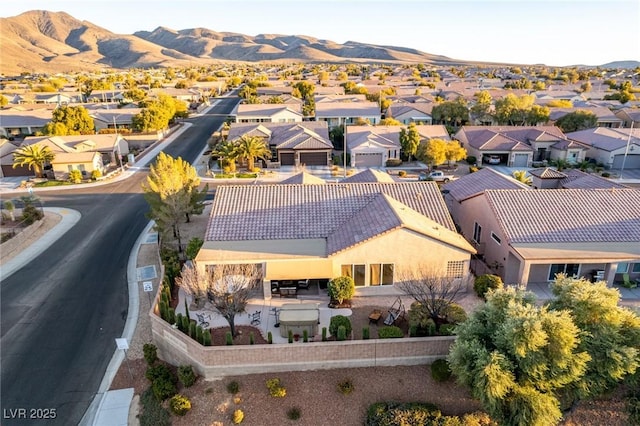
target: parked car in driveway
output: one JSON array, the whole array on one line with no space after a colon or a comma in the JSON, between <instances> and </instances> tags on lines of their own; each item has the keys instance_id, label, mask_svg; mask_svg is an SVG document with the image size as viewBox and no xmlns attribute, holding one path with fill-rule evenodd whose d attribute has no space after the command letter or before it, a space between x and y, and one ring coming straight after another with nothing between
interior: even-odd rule
<instances>
[{"instance_id":1,"label":"parked car in driveway","mask_svg":"<svg viewBox=\"0 0 640 426\"><path fill-rule=\"evenodd\" d=\"M445 183L455 179L455 175L448 175L441 171L433 171L429 173L421 173L419 176L419 181L430 181L443 182Z\"/></svg>"},{"instance_id":2,"label":"parked car in driveway","mask_svg":"<svg viewBox=\"0 0 640 426\"><path fill-rule=\"evenodd\" d=\"M493 165L499 164L501 163L501 159L500 156L496 155L491 155L486 157L485 158L485 162L489 164L495 164Z\"/></svg>"}]
</instances>

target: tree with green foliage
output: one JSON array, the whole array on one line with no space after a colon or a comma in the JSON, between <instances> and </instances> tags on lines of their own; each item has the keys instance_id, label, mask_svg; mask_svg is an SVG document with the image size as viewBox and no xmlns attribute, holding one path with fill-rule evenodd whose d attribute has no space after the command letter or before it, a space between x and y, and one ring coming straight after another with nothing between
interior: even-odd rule
<instances>
[{"instance_id":1,"label":"tree with green foliage","mask_svg":"<svg viewBox=\"0 0 640 426\"><path fill-rule=\"evenodd\" d=\"M341 304L346 300L351 299L355 293L355 284L353 278L348 276L341 276L333 279L329 281L327 289L329 297L334 300Z\"/></svg>"},{"instance_id":2,"label":"tree with green foliage","mask_svg":"<svg viewBox=\"0 0 640 426\"><path fill-rule=\"evenodd\" d=\"M48 146L37 144L30 144L16 149L13 153L13 162L12 167L16 168L20 166L27 166L28 169L34 171L36 177L43 177L44 166L54 160L55 155Z\"/></svg>"},{"instance_id":3,"label":"tree with green foliage","mask_svg":"<svg viewBox=\"0 0 640 426\"><path fill-rule=\"evenodd\" d=\"M532 184L532 180L531 176L529 176L527 171L525 170L516 170L512 172L512 177L516 180L520 182L530 186Z\"/></svg>"},{"instance_id":4,"label":"tree with green foliage","mask_svg":"<svg viewBox=\"0 0 640 426\"><path fill-rule=\"evenodd\" d=\"M466 100L460 97L454 101L445 101L433 107L432 112L433 123L446 125L456 129L469 121L469 111Z\"/></svg>"},{"instance_id":5,"label":"tree with green foliage","mask_svg":"<svg viewBox=\"0 0 640 426\"><path fill-rule=\"evenodd\" d=\"M445 152L445 157L448 165L450 166L452 162L456 162L465 159L467 156L467 152L465 148L461 146L460 142L456 140L446 141Z\"/></svg>"},{"instance_id":6,"label":"tree with green foliage","mask_svg":"<svg viewBox=\"0 0 640 426\"><path fill-rule=\"evenodd\" d=\"M470 112L474 118L481 120L490 113L490 110L493 100L491 95L488 91L484 90L474 94L474 103L472 107L471 105Z\"/></svg>"},{"instance_id":7,"label":"tree with green foliage","mask_svg":"<svg viewBox=\"0 0 640 426\"><path fill-rule=\"evenodd\" d=\"M304 101L303 110L303 114L306 116L310 116L314 115L315 109L315 102L314 98L315 86L314 84L308 81L302 81L297 82L293 85L292 96L302 99Z\"/></svg>"},{"instance_id":8,"label":"tree with green foliage","mask_svg":"<svg viewBox=\"0 0 640 426\"><path fill-rule=\"evenodd\" d=\"M9 101L6 96L0 94L0 107L4 107L4 106L8 105Z\"/></svg>"},{"instance_id":9,"label":"tree with green foliage","mask_svg":"<svg viewBox=\"0 0 640 426\"><path fill-rule=\"evenodd\" d=\"M532 95L523 95L519 97L509 92L504 98L495 101L495 112L494 117L500 124L515 125L535 125L543 122L547 122L549 118L549 108L534 104L535 97Z\"/></svg>"},{"instance_id":10,"label":"tree with green foliage","mask_svg":"<svg viewBox=\"0 0 640 426\"><path fill-rule=\"evenodd\" d=\"M236 141L234 141L237 147L237 154L239 159L243 159L247 161L247 167L249 171L253 171L255 159L258 158L265 160L270 160L272 153L268 145L262 137L243 135Z\"/></svg>"},{"instance_id":11,"label":"tree with green foliage","mask_svg":"<svg viewBox=\"0 0 640 426\"><path fill-rule=\"evenodd\" d=\"M409 162L416 154L420 145L421 137L418 131L414 122L411 122L406 129L404 128L401 129L399 135L399 140L403 154L407 157Z\"/></svg>"},{"instance_id":12,"label":"tree with green foliage","mask_svg":"<svg viewBox=\"0 0 640 426\"><path fill-rule=\"evenodd\" d=\"M580 349L580 329L574 324L569 311L555 311L536 305L534 295L510 288L492 291L487 294L487 302L474 312L467 321L457 327L457 340L453 343L448 359L450 367L460 383L469 387L473 396L480 401L486 411L501 425L526 426L547 426L557 424L562 416L559 400L556 393L566 387L580 381L587 368L590 357L586 351Z\"/></svg>"},{"instance_id":13,"label":"tree with green foliage","mask_svg":"<svg viewBox=\"0 0 640 426\"><path fill-rule=\"evenodd\" d=\"M554 296L549 308L559 311L565 310L570 312L574 322L581 331L581 339L577 349L588 353L590 357L585 374L579 382L570 383L567 390L571 400L582 399L603 394L613 389L626 378L631 376L640 369L640 317L630 309L619 305L620 297L619 289L607 287L605 282L591 283L583 278L575 279L559 274L551 285L551 290Z\"/></svg>"},{"instance_id":14,"label":"tree with green foliage","mask_svg":"<svg viewBox=\"0 0 640 426\"><path fill-rule=\"evenodd\" d=\"M146 183L142 186L145 198L150 206L148 217L156 222L156 227L165 235L170 232L177 241L178 251L182 253L182 245L180 229L180 223L184 220L189 223L191 214L201 214L204 208L203 202L209 186L205 185L204 189L199 190L200 180L194 167L180 157L175 159L161 151L155 163L150 166L150 170Z\"/></svg>"},{"instance_id":15,"label":"tree with green foliage","mask_svg":"<svg viewBox=\"0 0 640 426\"><path fill-rule=\"evenodd\" d=\"M573 132L597 127L597 123L598 119L596 115L589 111L582 110L578 110L567 114L558 119L554 124L557 126L565 133Z\"/></svg>"},{"instance_id":16,"label":"tree with green foliage","mask_svg":"<svg viewBox=\"0 0 640 426\"><path fill-rule=\"evenodd\" d=\"M231 141L226 140L219 143L214 147L212 154L218 156L219 160L220 158L221 167L223 170L228 167L229 172L235 172L236 168L236 161L239 157L237 145Z\"/></svg>"},{"instance_id":17,"label":"tree with green foliage","mask_svg":"<svg viewBox=\"0 0 640 426\"><path fill-rule=\"evenodd\" d=\"M139 102L145 99L147 95L147 94L143 89L137 88L133 88L133 89L123 92L123 98L129 100L133 102Z\"/></svg>"},{"instance_id":18,"label":"tree with green foliage","mask_svg":"<svg viewBox=\"0 0 640 426\"><path fill-rule=\"evenodd\" d=\"M431 168L442 164L446 161L447 147L447 141L437 138L426 140L420 144L416 155L419 160L427 164Z\"/></svg>"},{"instance_id":19,"label":"tree with green foliage","mask_svg":"<svg viewBox=\"0 0 640 426\"><path fill-rule=\"evenodd\" d=\"M388 118L381 119L379 123L377 124L380 126L403 126L403 123L393 118L390 117Z\"/></svg>"},{"instance_id":20,"label":"tree with green foliage","mask_svg":"<svg viewBox=\"0 0 640 426\"><path fill-rule=\"evenodd\" d=\"M53 110L52 117L52 121L48 122L43 128L44 135L84 135L93 134L95 130L93 118L89 114L87 110L82 106L72 106L62 105Z\"/></svg>"}]
</instances>

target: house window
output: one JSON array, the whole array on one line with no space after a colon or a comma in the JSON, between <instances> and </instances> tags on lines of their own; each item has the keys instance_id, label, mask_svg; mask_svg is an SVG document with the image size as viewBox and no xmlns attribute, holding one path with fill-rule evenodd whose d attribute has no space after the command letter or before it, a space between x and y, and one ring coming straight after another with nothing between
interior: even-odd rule
<instances>
[{"instance_id":1,"label":"house window","mask_svg":"<svg viewBox=\"0 0 640 426\"><path fill-rule=\"evenodd\" d=\"M622 262L617 264L616 273L628 273L629 263L626 262Z\"/></svg>"},{"instance_id":2,"label":"house window","mask_svg":"<svg viewBox=\"0 0 640 426\"><path fill-rule=\"evenodd\" d=\"M370 264L370 286L389 285L393 285L393 278L394 264Z\"/></svg>"},{"instance_id":3,"label":"house window","mask_svg":"<svg viewBox=\"0 0 640 426\"><path fill-rule=\"evenodd\" d=\"M476 222L474 222L474 228L473 237L473 241L480 244L481 238L482 227Z\"/></svg>"},{"instance_id":4,"label":"house window","mask_svg":"<svg viewBox=\"0 0 640 426\"><path fill-rule=\"evenodd\" d=\"M465 262L463 261L448 261L447 264L447 277L454 278L462 278L464 275L464 270Z\"/></svg>"},{"instance_id":5,"label":"house window","mask_svg":"<svg viewBox=\"0 0 640 426\"><path fill-rule=\"evenodd\" d=\"M86 171L85 166L86 165L81 164L79 165L78 166L78 170L82 171L80 172Z\"/></svg>"},{"instance_id":6,"label":"house window","mask_svg":"<svg viewBox=\"0 0 640 426\"><path fill-rule=\"evenodd\" d=\"M556 274L563 273L569 277L577 276L579 269L579 264L551 264L548 280L551 281L555 280Z\"/></svg>"},{"instance_id":7,"label":"house window","mask_svg":"<svg viewBox=\"0 0 640 426\"><path fill-rule=\"evenodd\" d=\"M73 165L67 165L68 171L69 172L71 172L73 169Z\"/></svg>"},{"instance_id":8,"label":"house window","mask_svg":"<svg viewBox=\"0 0 640 426\"><path fill-rule=\"evenodd\" d=\"M632 267L632 273L640 273L640 263L634 263Z\"/></svg>"},{"instance_id":9,"label":"house window","mask_svg":"<svg viewBox=\"0 0 640 426\"><path fill-rule=\"evenodd\" d=\"M365 286L365 265L363 264L359 265L341 265L341 274L344 276L348 276L353 279L356 286Z\"/></svg>"},{"instance_id":10,"label":"house window","mask_svg":"<svg viewBox=\"0 0 640 426\"><path fill-rule=\"evenodd\" d=\"M495 233L491 232L491 237L496 243L500 245L501 244L501 240Z\"/></svg>"}]
</instances>

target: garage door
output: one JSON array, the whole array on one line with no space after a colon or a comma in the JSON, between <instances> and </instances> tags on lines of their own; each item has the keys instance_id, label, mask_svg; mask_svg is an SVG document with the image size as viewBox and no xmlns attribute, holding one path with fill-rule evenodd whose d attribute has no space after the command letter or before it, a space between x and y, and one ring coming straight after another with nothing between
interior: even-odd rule
<instances>
[{"instance_id":1,"label":"garage door","mask_svg":"<svg viewBox=\"0 0 640 426\"><path fill-rule=\"evenodd\" d=\"M356 155L354 167L379 167L384 166L382 163L382 153L357 153Z\"/></svg>"},{"instance_id":2,"label":"garage door","mask_svg":"<svg viewBox=\"0 0 640 426\"><path fill-rule=\"evenodd\" d=\"M618 155L614 156L614 160L613 163L612 168L617 169L621 169L624 161L624 169L640 169L640 154L628 154L626 160L624 160L624 155Z\"/></svg>"},{"instance_id":3,"label":"garage door","mask_svg":"<svg viewBox=\"0 0 640 426\"><path fill-rule=\"evenodd\" d=\"M280 161L282 166L289 166L294 165L294 153L280 153Z\"/></svg>"},{"instance_id":4,"label":"garage door","mask_svg":"<svg viewBox=\"0 0 640 426\"><path fill-rule=\"evenodd\" d=\"M514 156L514 160L513 167L527 167L528 163L528 154L515 154Z\"/></svg>"},{"instance_id":5,"label":"garage door","mask_svg":"<svg viewBox=\"0 0 640 426\"><path fill-rule=\"evenodd\" d=\"M300 153L300 163L309 166L313 165L326 166L328 165L327 160L327 154L324 152L309 152L305 153Z\"/></svg>"}]
</instances>

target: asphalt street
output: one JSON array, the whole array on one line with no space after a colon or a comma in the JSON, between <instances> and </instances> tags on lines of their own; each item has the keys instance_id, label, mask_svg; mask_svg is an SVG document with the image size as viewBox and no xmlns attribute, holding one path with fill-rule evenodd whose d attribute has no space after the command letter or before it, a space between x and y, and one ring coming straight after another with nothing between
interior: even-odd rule
<instances>
[{"instance_id":1,"label":"asphalt street","mask_svg":"<svg viewBox=\"0 0 640 426\"><path fill-rule=\"evenodd\" d=\"M141 184L147 173L137 173L128 179L104 186L37 193L47 207L65 207L79 211L82 215L78 223L43 253L0 283L0 401L2 409L1 425L63 425L78 424L97 391L109 361L116 348L115 339L121 336L127 314L128 298L126 268L130 252L136 240L148 222L145 216L148 208L142 196ZM221 126L226 116L237 102L238 98L220 99L212 110L201 117L190 119L193 125L164 150L167 154L193 162L204 148L210 135Z\"/></svg>"}]
</instances>

